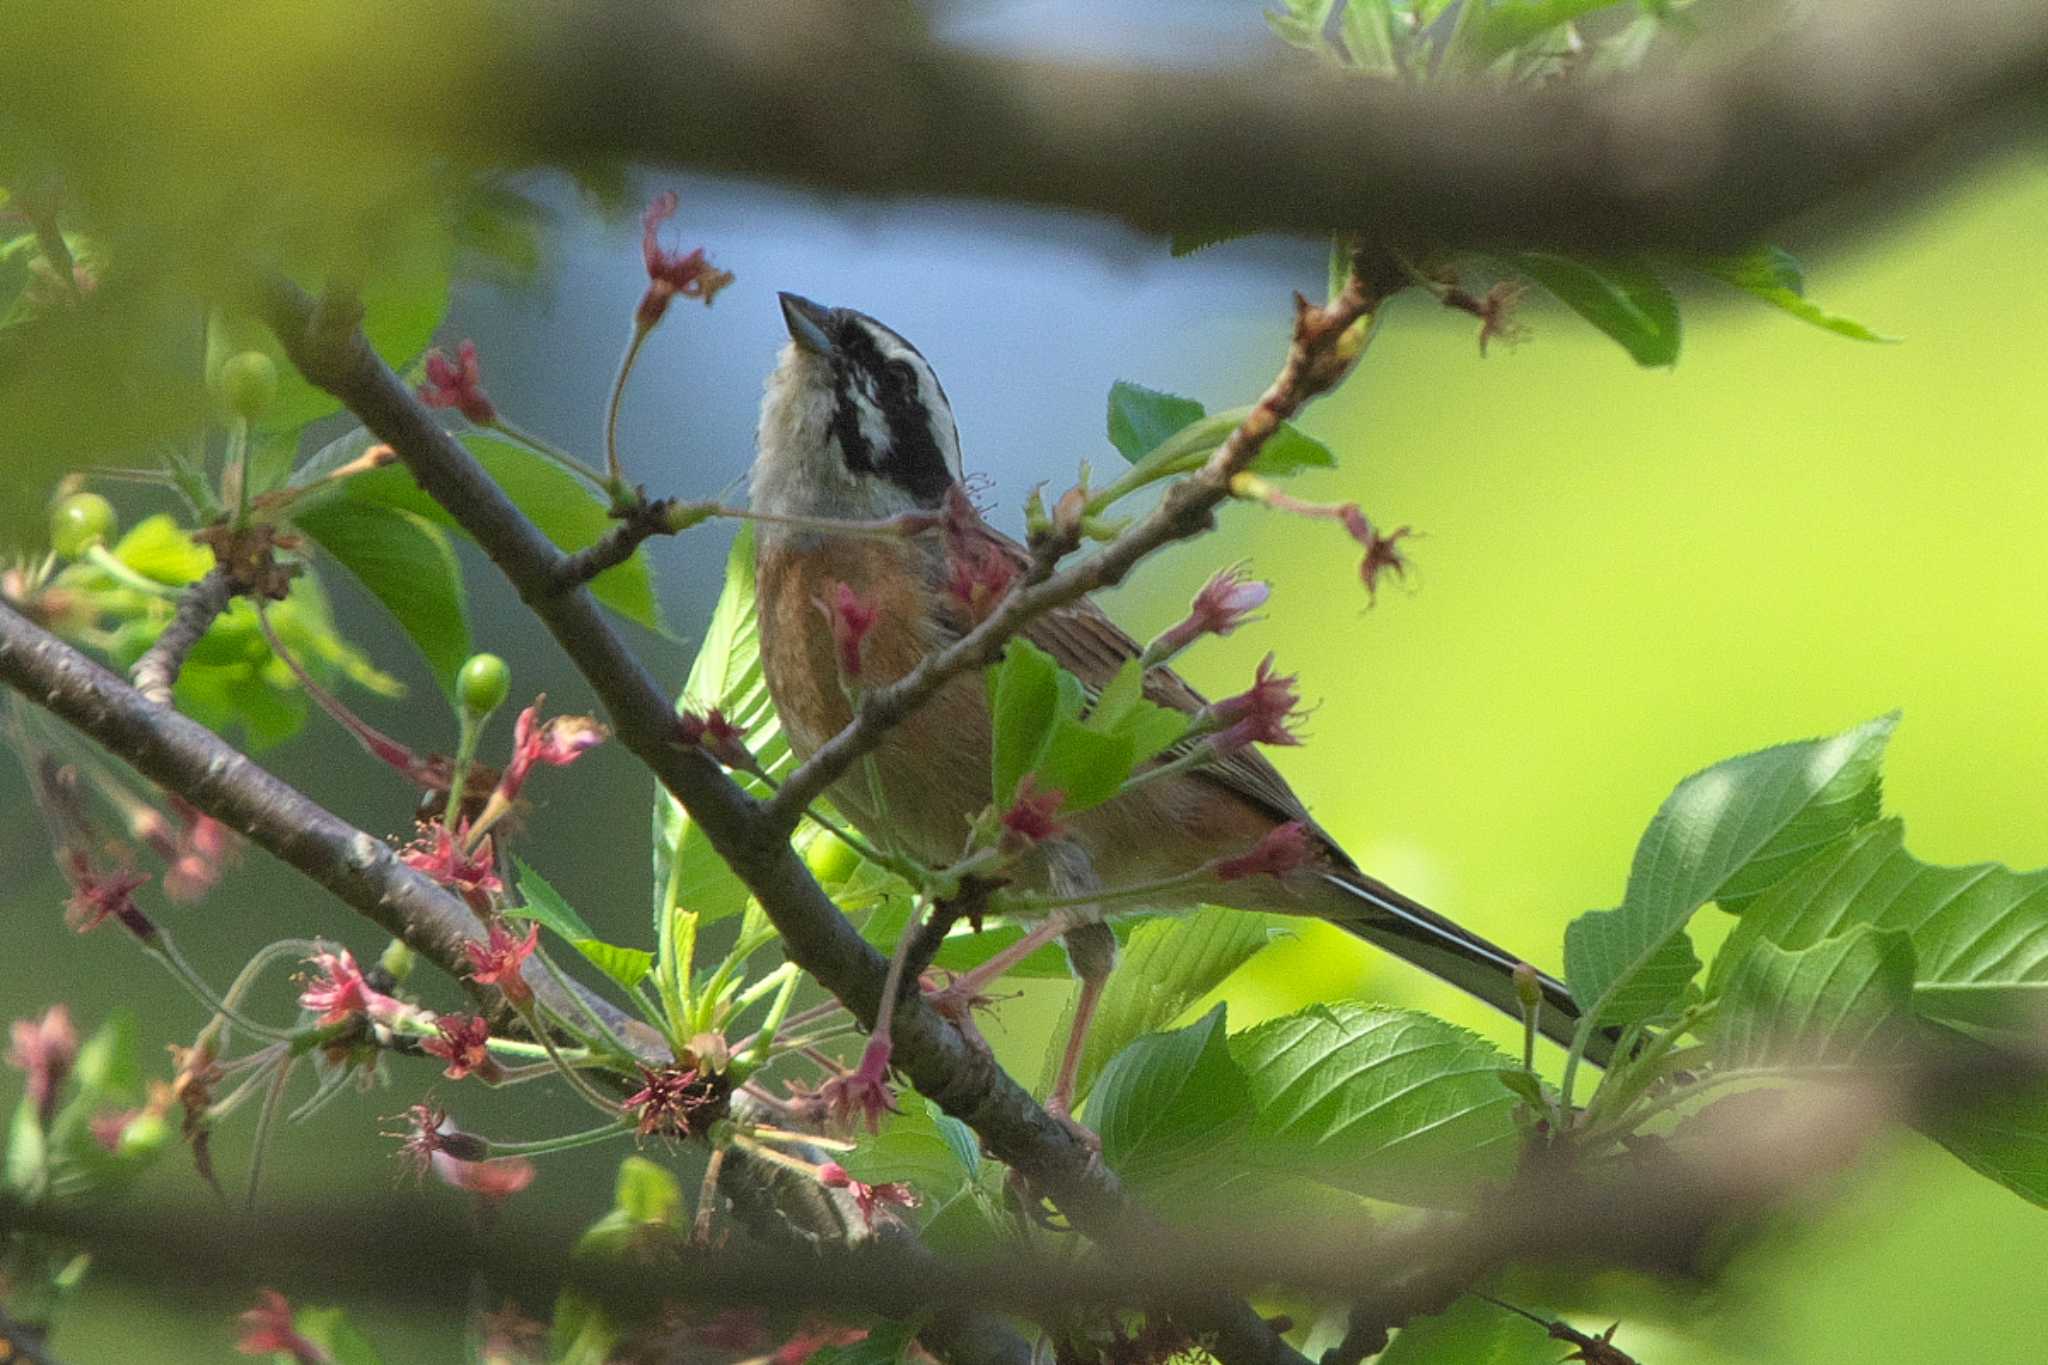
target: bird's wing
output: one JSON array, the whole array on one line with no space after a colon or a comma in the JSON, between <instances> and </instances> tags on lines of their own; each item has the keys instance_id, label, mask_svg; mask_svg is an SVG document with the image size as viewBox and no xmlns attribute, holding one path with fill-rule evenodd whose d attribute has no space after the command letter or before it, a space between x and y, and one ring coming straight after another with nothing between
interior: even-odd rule
<instances>
[{"instance_id":1,"label":"bird's wing","mask_svg":"<svg viewBox=\"0 0 2048 1365\"><path fill-rule=\"evenodd\" d=\"M1045 651L1093 692L1105 687L1126 662L1141 657L1142 647L1090 600L1084 599L1033 618L1021 635ZM1338 865L1348 868L1353 865L1334 840L1316 824L1279 772L1256 750L1247 746L1221 761L1197 767L1194 774L1252 802L1280 821L1304 821L1326 846ZM1191 715L1207 703L1205 698L1169 667L1148 669L1144 680L1143 695L1155 704ZM1021 571L1030 565L1030 555L1021 545L982 523L952 533L969 537L1010 560ZM973 624L953 600L940 593L945 609L958 614L948 624L962 633Z\"/></svg>"}]
</instances>

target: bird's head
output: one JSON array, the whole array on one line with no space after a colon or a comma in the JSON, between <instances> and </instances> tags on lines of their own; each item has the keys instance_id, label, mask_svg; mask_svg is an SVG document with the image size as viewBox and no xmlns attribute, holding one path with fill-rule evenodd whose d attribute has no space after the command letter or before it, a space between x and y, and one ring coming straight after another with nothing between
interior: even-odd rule
<instances>
[{"instance_id":1,"label":"bird's head","mask_svg":"<svg viewBox=\"0 0 2048 1365\"><path fill-rule=\"evenodd\" d=\"M790 339L765 387L751 493L757 511L852 518L883 518L911 508L938 508L947 489L962 477L959 441L952 409L932 367L909 341L875 319L850 309L826 307L787 292L779 296Z\"/></svg>"}]
</instances>

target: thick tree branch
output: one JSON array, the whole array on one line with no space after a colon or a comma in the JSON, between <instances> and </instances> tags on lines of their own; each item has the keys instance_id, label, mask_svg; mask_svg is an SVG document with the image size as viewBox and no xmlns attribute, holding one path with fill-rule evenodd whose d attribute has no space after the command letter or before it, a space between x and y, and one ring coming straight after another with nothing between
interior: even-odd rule
<instances>
[{"instance_id":1,"label":"thick tree branch","mask_svg":"<svg viewBox=\"0 0 2048 1365\"><path fill-rule=\"evenodd\" d=\"M616 735L682 804L774 922L788 956L866 1021L875 1018L887 966L811 877L781 828L701 751L681 745L673 703L607 622L586 590L563 591L558 570L563 557L367 344L359 331L320 326L314 301L286 280L267 281L258 305L295 365L313 382L340 399L379 439L392 446L428 494L449 511L495 563L577 666L608 713ZM1125 1201L1114 1175L977 1046L914 995L901 1002L892 1023L896 1063L920 1092L975 1129L991 1152L1062 1209L1076 1226L1107 1245L1155 1245L1161 1233ZM1216 1335L1225 1365L1300 1365L1304 1362L1241 1300L1203 1296L1180 1313L1190 1327Z\"/></svg>"},{"instance_id":2,"label":"thick tree branch","mask_svg":"<svg viewBox=\"0 0 2048 1365\"><path fill-rule=\"evenodd\" d=\"M1227 226L1312 233L1349 225L1398 241L1620 249L1725 249L1744 246L1789 219L1857 191L1919 189L1957 175L1987 151L2037 129L2048 79L2048 11L2028 0L1956 0L1934 22L1918 0L1837 0L1782 35L1757 16L1757 43L1710 65L1609 82L1577 80L1511 89L1348 79L1305 59L1235 69L1161 68L1003 56L944 47L854 6L808 0L688 5L601 0L544 22L499 27L487 72L457 103L398 81L413 69L352 49L311 93L351 130L393 123L404 136L437 128L468 154L489 145L556 162L615 156L864 194L972 196L1098 211L1149 230Z\"/></svg>"}]
</instances>

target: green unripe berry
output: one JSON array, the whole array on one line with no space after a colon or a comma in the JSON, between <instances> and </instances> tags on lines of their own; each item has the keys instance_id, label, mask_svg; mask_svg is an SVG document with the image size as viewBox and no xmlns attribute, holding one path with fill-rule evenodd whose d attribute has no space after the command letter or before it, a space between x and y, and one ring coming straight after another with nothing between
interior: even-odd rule
<instances>
[{"instance_id":1,"label":"green unripe berry","mask_svg":"<svg viewBox=\"0 0 2048 1365\"><path fill-rule=\"evenodd\" d=\"M64 558L76 558L96 543L103 543L115 533L118 523L116 511L108 500L98 494L82 492L67 495L53 507L51 515L51 541L53 549Z\"/></svg>"},{"instance_id":2,"label":"green unripe berry","mask_svg":"<svg viewBox=\"0 0 2048 1365\"><path fill-rule=\"evenodd\" d=\"M860 863L860 856L853 848L829 831L822 831L805 847L803 855L810 872L820 885L828 888L842 885L850 878Z\"/></svg>"},{"instance_id":3,"label":"green unripe berry","mask_svg":"<svg viewBox=\"0 0 2048 1365\"><path fill-rule=\"evenodd\" d=\"M276 365L266 353L251 350L237 353L223 362L220 372L220 391L227 408L238 417L254 421L275 401L279 383Z\"/></svg>"},{"instance_id":4,"label":"green unripe berry","mask_svg":"<svg viewBox=\"0 0 2048 1365\"><path fill-rule=\"evenodd\" d=\"M457 698L467 714L478 719L490 715L505 701L509 691L510 676L509 667L501 657L490 653L478 653L467 660L459 672L457 682Z\"/></svg>"}]
</instances>

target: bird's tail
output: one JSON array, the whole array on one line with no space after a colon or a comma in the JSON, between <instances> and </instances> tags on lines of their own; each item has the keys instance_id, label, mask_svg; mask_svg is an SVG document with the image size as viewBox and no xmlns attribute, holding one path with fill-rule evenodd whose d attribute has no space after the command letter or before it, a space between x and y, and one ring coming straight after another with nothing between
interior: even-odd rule
<instances>
[{"instance_id":1,"label":"bird's tail","mask_svg":"<svg viewBox=\"0 0 2048 1365\"><path fill-rule=\"evenodd\" d=\"M1429 972L1470 995L1519 1020L1523 1012L1512 977L1522 959L1385 885L1348 869L1325 873L1325 881L1349 897L1356 913L1327 915L1332 923ZM1542 1003L1538 1019L1539 1032L1562 1046L1569 1047L1579 1027L1582 1013L1564 983L1538 972ZM1604 1067L1611 1058L1618 1035L1610 1029L1593 1032L1583 1053L1588 1061Z\"/></svg>"}]
</instances>

